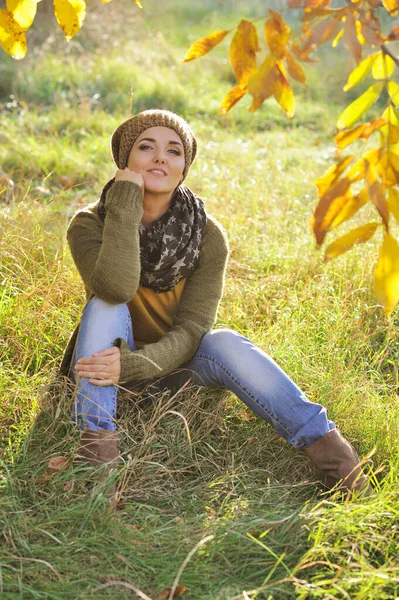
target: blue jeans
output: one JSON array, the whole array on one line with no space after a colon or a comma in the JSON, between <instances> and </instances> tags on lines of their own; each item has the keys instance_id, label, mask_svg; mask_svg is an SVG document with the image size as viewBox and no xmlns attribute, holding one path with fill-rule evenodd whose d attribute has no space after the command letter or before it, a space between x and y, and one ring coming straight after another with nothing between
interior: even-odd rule
<instances>
[{"instance_id":1,"label":"blue jeans","mask_svg":"<svg viewBox=\"0 0 399 600\"><path fill-rule=\"evenodd\" d=\"M175 391L188 381L193 385L212 387L221 387L229 389L260 417L272 425L277 432L296 448L303 448L312 444L335 427L334 423L327 418L326 409L320 405L309 401L304 394L272 359L249 340L233 330L221 329L210 331L204 335L197 351L191 360L175 372L149 382L157 392L167 389ZM84 308L72 362L70 376L75 382L76 378L73 368L79 358L91 356L95 352L113 346L114 340L119 337L127 341L131 349L135 350L130 314L126 304L111 305L95 297ZM90 384L86 378L78 378L71 417L79 426L97 430L115 430L117 387L113 385L103 387Z\"/></svg>"}]
</instances>

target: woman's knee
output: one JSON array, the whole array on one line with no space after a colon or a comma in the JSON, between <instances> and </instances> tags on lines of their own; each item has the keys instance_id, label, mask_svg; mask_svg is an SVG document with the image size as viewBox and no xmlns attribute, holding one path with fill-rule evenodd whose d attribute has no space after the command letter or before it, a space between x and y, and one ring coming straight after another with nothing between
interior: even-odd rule
<instances>
[{"instance_id":1,"label":"woman's knee","mask_svg":"<svg viewBox=\"0 0 399 600\"><path fill-rule=\"evenodd\" d=\"M112 304L107 302L94 295L86 305L84 309L84 313L88 313L103 314L107 316L114 314L125 314L129 312L127 305L125 303L121 304Z\"/></svg>"},{"instance_id":2,"label":"woman's knee","mask_svg":"<svg viewBox=\"0 0 399 600\"><path fill-rule=\"evenodd\" d=\"M206 333L202 339L199 351L204 350L212 352L231 350L235 348L244 340L247 339L239 333L231 329L215 329Z\"/></svg>"}]
</instances>

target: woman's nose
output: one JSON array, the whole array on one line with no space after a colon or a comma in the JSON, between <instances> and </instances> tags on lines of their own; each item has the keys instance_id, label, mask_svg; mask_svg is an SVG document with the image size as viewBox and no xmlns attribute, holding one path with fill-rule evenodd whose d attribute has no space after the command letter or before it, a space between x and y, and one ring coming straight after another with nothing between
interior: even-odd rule
<instances>
[{"instance_id":1,"label":"woman's nose","mask_svg":"<svg viewBox=\"0 0 399 600\"><path fill-rule=\"evenodd\" d=\"M160 162L164 163L165 161L165 154L164 150L160 149L158 149L155 154L154 158L154 162Z\"/></svg>"}]
</instances>

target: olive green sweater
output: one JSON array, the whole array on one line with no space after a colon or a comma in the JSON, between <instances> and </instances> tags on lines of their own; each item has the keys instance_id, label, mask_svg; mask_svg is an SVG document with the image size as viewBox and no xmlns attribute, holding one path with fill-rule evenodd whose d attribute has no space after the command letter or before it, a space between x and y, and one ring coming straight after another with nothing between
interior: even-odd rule
<instances>
[{"instance_id":1,"label":"olive green sweater","mask_svg":"<svg viewBox=\"0 0 399 600\"><path fill-rule=\"evenodd\" d=\"M126 303L134 297L140 284L140 251L138 227L143 215L142 191L137 184L126 181L116 181L108 192L106 199L106 217L103 221L98 214L96 203L79 212L73 217L67 232L67 238L74 261L85 285L87 300L94 296L113 304ZM191 359L197 349L204 334L211 329L215 322L219 302L222 294L225 268L228 252L227 239L223 228L207 214L207 223L200 251L200 257L195 269L188 278L171 328L159 341L145 345L142 349L132 351L126 342L119 337L114 343L121 348L121 370L120 383L149 379L167 374ZM60 372L67 375L77 335L76 329L65 352Z\"/></svg>"}]
</instances>

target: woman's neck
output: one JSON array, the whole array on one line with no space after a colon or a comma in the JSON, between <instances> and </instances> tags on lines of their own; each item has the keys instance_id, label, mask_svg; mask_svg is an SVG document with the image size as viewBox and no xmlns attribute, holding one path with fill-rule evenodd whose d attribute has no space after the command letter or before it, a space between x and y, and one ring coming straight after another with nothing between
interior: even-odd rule
<instances>
[{"instance_id":1,"label":"woman's neck","mask_svg":"<svg viewBox=\"0 0 399 600\"><path fill-rule=\"evenodd\" d=\"M166 213L170 206L172 198L172 194L162 197L158 195L152 195L145 192L144 194L143 203L144 213L141 222L145 227L149 227L154 221L158 219Z\"/></svg>"}]
</instances>

